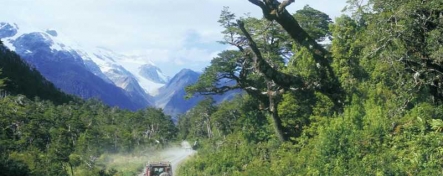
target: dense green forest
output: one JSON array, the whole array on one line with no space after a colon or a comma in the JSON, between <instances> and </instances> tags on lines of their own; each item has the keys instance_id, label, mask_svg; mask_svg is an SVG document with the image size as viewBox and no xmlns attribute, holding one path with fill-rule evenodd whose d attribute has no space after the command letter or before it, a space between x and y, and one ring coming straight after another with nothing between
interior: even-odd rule
<instances>
[{"instance_id":1,"label":"dense green forest","mask_svg":"<svg viewBox=\"0 0 443 176\"><path fill-rule=\"evenodd\" d=\"M7 49L0 43L0 92L0 175L10 176L31 175L39 176L68 175L136 175L146 161L141 161L141 165L128 172L124 172L107 166L110 155L116 154L141 156L174 140L178 130L174 125L170 117L165 115L161 109L149 108L135 112L120 109L107 106L98 100L92 99L85 101L59 91L54 85L43 78L38 71L30 67L15 53Z\"/></svg>"},{"instance_id":2,"label":"dense green forest","mask_svg":"<svg viewBox=\"0 0 443 176\"><path fill-rule=\"evenodd\" d=\"M349 0L344 15L333 20L326 14L308 6L292 14L284 9L294 1L249 0L252 8L261 8L264 19L247 16L237 17L226 8L222 11L219 21L224 37L221 42L236 49L222 51L207 67L197 83L187 88L189 96L197 94L207 95L218 94L240 89L245 93L231 100L217 104L210 98L205 99L187 113L180 116L177 126L160 109L150 108L134 112L109 107L94 99L84 101L61 92L13 53L0 44L0 175L136 175L111 168L105 164L108 155L119 153L125 154L143 153L172 141L181 140L198 141L195 148L199 151L179 168L178 174L183 176L208 175L443 175L443 37L443 1L402 0L370 0L364 3L358 0Z\"/></svg>"},{"instance_id":3,"label":"dense green forest","mask_svg":"<svg viewBox=\"0 0 443 176\"><path fill-rule=\"evenodd\" d=\"M226 8L222 13L219 21L224 30L223 44L232 45L235 49L221 52L205 70L199 81L186 89L191 94L219 94L235 89L244 90L245 94L231 101L217 105L210 99L205 100L180 118L178 138L199 140L198 153L180 168L179 175L205 175L443 175L443 86L443 1L402 0L371 0L367 1L349 0L344 14L333 21L324 13L307 6L291 14L284 9L294 1L283 2L250 0L252 8L262 8L264 19L246 16L238 18ZM219 83L230 81L235 82L229 86Z\"/></svg>"},{"instance_id":4,"label":"dense green forest","mask_svg":"<svg viewBox=\"0 0 443 176\"><path fill-rule=\"evenodd\" d=\"M157 145L155 139L165 143L174 138L176 130L169 116L165 116L160 109L150 108L136 112L124 111L119 109L107 107L100 102L92 100L79 104L75 103L70 103L62 105L55 105L48 101L36 100L32 101L22 96L9 96L0 100L1 105L0 110L2 131L0 141L1 161L0 166L2 170L1 175L110 175L117 173L110 171L104 165L100 164L100 157L106 153L129 153L146 150L151 146Z\"/></svg>"},{"instance_id":5,"label":"dense green forest","mask_svg":"<svg viewBox=\"0 0 443 176\"><path fill-rule=\"evenodd\" d=\"M0 135L0 167L2 171L0 175L109 175L118 174L118 170L111 170L102 164L104 154L120 153L129 154L140 150L140 154L159 144L154 140L159 140L163 144L173 139L176 133L176 129L169 116L165 116L160 109L149 108L135 112L127 111L108 107L95 100L90 100L80 103L69 103L61 105L55 105L50 102L37 99L31 100L19 95L20 96L9 96L0 99L0 124L2 128Z\"/></svg>"},{"instance_id":6,"label":"dense green forest","mask_svg":"<svg viewBox=\"0 0 443 176\"><path fill-rule=\"evenodd\" d=\"M5 94L16 95L20 94L32 99L35 97L40 97L41 99L48 100L57 104L66 103L75 99L75 97L64 93L60 91L50 82L45 79L37 70L33 68L19 57L16 53L9 50L3 45L2 41L0 41L0 88L2 88L2 92L3 96L7 95ZM1 87L2 83L5 87Z\"/></svg>"}]
</instances>

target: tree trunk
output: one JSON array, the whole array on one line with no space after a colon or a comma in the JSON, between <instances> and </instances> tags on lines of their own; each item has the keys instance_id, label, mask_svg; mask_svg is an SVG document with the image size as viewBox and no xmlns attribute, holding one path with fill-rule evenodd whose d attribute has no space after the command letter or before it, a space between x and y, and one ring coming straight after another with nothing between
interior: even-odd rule
<instances>
[{"instance_id":1,"label":"tree trunk","mask_svg":"<svg viewBox=\"0 0 443 176\"><path fill-rule=\"evenodd\" d=\"M284 127L283 128L282 122L279 116L278 111L278 103L274 101L276 101L276 97L275 97L271 95L269 97L270 102L269 106L271 114L273 121L273 126L278 139L282 142L288 141L287 140L287 138L283 131Z\"/></svg>"},{"instance_id":2,"label":"tree trunk","mask_svg":"<svg viewBox=\"0 0 443 176\"><path fill-rule=\"evenodd\" d=\"M207 133L209 139L212 138L213 134L211 129L211 125L210 122L211 124L209 117L210 116L206 114L205 117L206 115L206 125L207 131L208 135Z\"/></svg>"},{"instance_id":3,"label":"tree trunk","mask_svg":"<svg viewBox=\"0 0 443 176\"><path fill-rule=\"evenodd\" d=\"M72 176L74 176L74 173L72 164L69 162L68 163L70 167Z\"/></svg>"}]
</instances>

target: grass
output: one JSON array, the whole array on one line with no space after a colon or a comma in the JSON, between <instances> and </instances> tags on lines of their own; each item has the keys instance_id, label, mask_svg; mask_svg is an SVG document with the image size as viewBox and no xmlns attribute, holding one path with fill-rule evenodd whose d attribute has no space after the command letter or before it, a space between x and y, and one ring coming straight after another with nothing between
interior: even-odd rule
<instances>
[{"instance_id":1,"label":"grass","mask_svg":"<svg viewBox=\"0 0 443 176\"><path fill-rule=\"evenodd\" d=\"M99 159L97 163L101 165L104 165L109 171L109 169L113 169L118 171L117 174L119 176L132 176L137 175L142 172L142 171L146 164L149 160L154 160L159 157L157 151L153 149L148 149L150 150L143 150L136 152L125 154L103 154Z\"/></svg>"},{"instance_id":2,"label":"grass","mask_svg":"<svg viewBox=\"0 0 443 176\"><path fill-rule=\"evenodd\" d=\"M160 152L166 149L160 149L153 147L150 148L140 149L130 153L105 153L100 156L96 162L97 169L103 169L108 171L113 170L117 171L116 176L132 176L140 174L143 170L149 161L160 161L161 159ZM87 168L75 168L74 171L75 175L88 175ZM177 146L179 145L174 143L170 146Z\"/></svg>"}]
</instances>

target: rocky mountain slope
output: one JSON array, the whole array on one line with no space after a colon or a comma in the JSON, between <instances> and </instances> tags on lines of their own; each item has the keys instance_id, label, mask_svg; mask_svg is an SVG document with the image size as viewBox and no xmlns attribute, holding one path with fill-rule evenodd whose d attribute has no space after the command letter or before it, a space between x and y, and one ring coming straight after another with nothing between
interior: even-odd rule
<instances>
[{"instance_id":1,"label":"rocky mountain slope","mask_svg":"<svg viewBox=\"0 0 443 176\"><path fill-rule=\"evenodd\" d=\"M198 80L200 74L189 69L182 70L171 79L163 74L162 71L146 58L133 57L119 54L105 48L99 47L88 48L82 46L55 30L49 30L21 29L17 24L4 23L0 23L0 38L9 49L14 51L24 59L44 76L44 77L66 93L73 94L85 99L92 98L97 98L109 105L134 110L145 108L149 106L153 106L163 108L166 114L174 116L185 112L197 104L204 97L194 97L190 99L185 99L185 87L194 83ZM221 101L233 95L228 94L224 96L215 96L216 100Z\"/></svg>"},{"instance_id":2,"label":"rocky mountain slope","mask_svg":"<svg viewBox=\"0 0 443 176\"><path fill-rule=\"evenodd\" d=\"M83 49L65 37L60 35L54 30L31 32L20 29L16 24L0 23L0 33L1 39L10 50L14 51L27 61L31 65L41 72L43 76L65 92L76 95L82 98L97 98L112 106L117 106L128 109L134 110L143 108L153 105L152 98L141 88L136 79L131 73L119 65L106 62L98 62L99 60L103 61L114 60L109 56L109 52L98 49L90 50Z\"/></svg>"}]
</instances>

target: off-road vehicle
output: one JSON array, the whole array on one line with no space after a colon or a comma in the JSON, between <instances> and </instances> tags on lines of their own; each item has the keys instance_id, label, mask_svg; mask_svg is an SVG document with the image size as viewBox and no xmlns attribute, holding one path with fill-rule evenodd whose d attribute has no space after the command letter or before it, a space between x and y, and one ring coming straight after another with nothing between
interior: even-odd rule
<instances>
[{"instance_id":1,"label":"off-road vehicle","mask_svg":"<svg viewBox=\"0 0 443 176\"><path fill-rule=\"evenodd\" d=\"M158 176L162 173L167 171L168 170L169 175L172 176L173 176L171 163L169 162L151 162L146 165L146 167L145 176Z\"/></svg>"}]
</instances>

